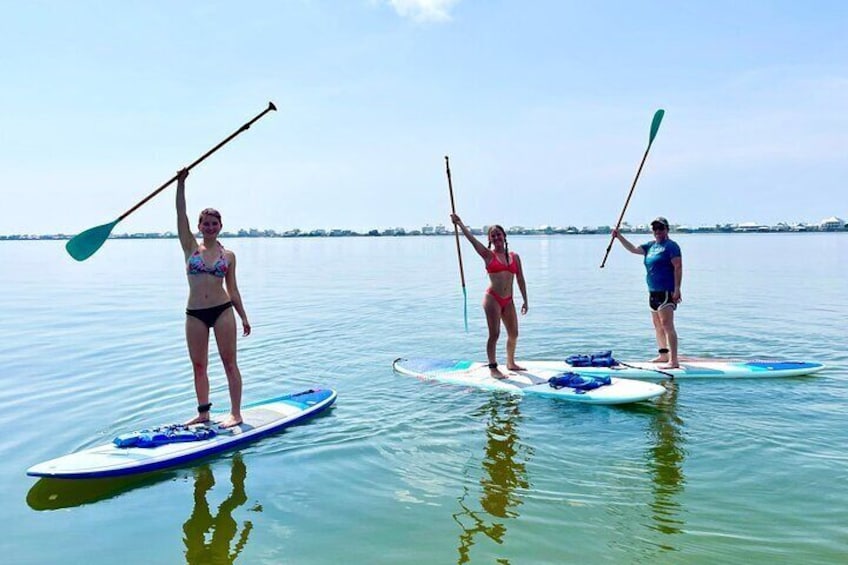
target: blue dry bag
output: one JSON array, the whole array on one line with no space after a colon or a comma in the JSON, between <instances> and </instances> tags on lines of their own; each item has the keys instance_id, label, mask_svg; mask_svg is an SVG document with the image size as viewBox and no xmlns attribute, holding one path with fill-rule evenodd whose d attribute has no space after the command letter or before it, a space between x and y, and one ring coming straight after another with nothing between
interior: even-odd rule
<instances>
[{"instance_id":1,"label":"blue dry bag","mask_svg":"<svg viewBox=\"0 0 848 565\"><path fill-rule=\"evenodd\" d=\"M611 384L611 377L607 376L595 376L583 375L571 372L568 372L552 377L548 380L550 386L555 389L566 388L573 388L579 393L594 389Z\"/></svg>"},{"instance_id":2,"label":"blue dry bag","mask_svg":"<svg viewBox=\"0 0 848 565\"><path fill-rule=\"evenodd\" d=\"M185 425L169 425L123 434L112 440L115 445L122 448L131 447L149 448L171 443L201 441L214 437L217 433L214 429L202 426L192 427Z\"/></svg>"},{"instance_id":3,"label":"blue dry bag","mask_svg":"<svg viewBox=\"0 0 848 565\"><path fill-rule=\"evenodd\" d=\"M572 367L613 367L619 364L612 356L611 350L607 350L591 354L578 354L569 356L565 361Z\"/></svg>"}]
</instances>

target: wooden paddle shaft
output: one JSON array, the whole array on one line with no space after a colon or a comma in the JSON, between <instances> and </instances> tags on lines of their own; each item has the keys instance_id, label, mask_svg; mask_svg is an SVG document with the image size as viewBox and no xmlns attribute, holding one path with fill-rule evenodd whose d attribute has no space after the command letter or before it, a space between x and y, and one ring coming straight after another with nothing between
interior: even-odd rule
<instances>
[{"instance_id":1,"label":"wooden paddle shaft","mask_svg":"<svg viewBox=\"0 0 848 565\"><path fill-rule=\"evenodd\" d=\"M461 278L461 283L464 290L465 288L464 272L461 254L461 250L458 232L458 227L454 223L455 238L459 265ZM449 164L449 157L445 155L446 171L448 181L451 204L451 209L453 214L456 214L451 174Z\"/></svg>"},{"instance_id":2,"label":"wooden paddle shaft","mask_svg":"<svg viewBox=\"0 0 848 565\"><path fill-rule=\"evenodd\" d=\"M270 111L276 111L276 106L270 101L268 107L252 119L243 125L237 130L184 169L190 170L229 142L238 135L244 131ZM178 172L173 177L119 217L116 221L117 222L122 220L147 202L178 179Z\"/></svg>"}]
</instances>

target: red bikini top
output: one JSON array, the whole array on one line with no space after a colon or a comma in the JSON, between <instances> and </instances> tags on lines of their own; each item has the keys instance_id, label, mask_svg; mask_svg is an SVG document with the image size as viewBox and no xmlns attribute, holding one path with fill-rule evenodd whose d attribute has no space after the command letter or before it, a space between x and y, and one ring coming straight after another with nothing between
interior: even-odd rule
<instances>
[{"instance_id":1,"label":"red bikini top","mask_svg":"<svg viewBox=\"0 0 848 565\"><path fill-rule=\"evenodd\" d=\"M498 257L497 253L493 252L492 254L492 258L486 266L486 270L489 274L507 271L517 275L518 272L518 265L513 252L509 252L509 264L503 264Z\"/></svg>"}]
</instances>

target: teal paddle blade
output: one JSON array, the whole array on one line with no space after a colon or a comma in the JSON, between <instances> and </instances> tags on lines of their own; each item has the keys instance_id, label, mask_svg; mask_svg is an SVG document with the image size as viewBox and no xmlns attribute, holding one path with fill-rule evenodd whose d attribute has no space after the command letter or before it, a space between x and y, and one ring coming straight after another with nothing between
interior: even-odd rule
<instances>
[{"instance_id":1,"label":"teal paddle blade","mask_svg":"<svg viewBox=\"0 0 848 565\"><path fill-rule=\"evenodd\" d=\"M656 136L663 118L664 116L664 110L659 108L656 112L653 118L650 132L649 141L649 145L652 143Z\"/></svg>"},{"instance_id":2,"label":"teal paddle blade","mask_svg":"<svg viewBox=\"0 0 848 565\"><path fill-rule=\"evenodd\" d=\"M118 219L112 222L91 228L75 236L68 241L66 245L67 252L77 261L83 261L95 253L103 244L110 234L115 225L118 223Z\"/></svg>"}]
</instances>

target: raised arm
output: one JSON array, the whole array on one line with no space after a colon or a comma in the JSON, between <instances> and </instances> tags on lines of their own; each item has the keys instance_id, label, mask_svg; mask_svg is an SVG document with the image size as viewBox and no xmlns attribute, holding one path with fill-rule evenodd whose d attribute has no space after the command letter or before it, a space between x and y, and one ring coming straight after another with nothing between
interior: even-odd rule
<instances>
[{"instance_id":1,"label":"raised arm","mask_svg":"<svg viewBox=\"0 0 848 565\"><path fill-rule=\"evenodd\" d=\"M459 216L455 214L451 214L451 221L462 231L465 236L471 243L479 255L487 262L491 257L491 251L476 238L462 221Z\"/></svg>"},{"instance_id":2,"label":"raised arm","mask_svg":"<svg viewBox=\"0 0 848 565\"><path fill-rule=\"evenodd\" d=\"M645 251L643 248L636 246L629 241L621 234L619 230L613 228L612 234L615 238L619 240L623 247L632 253L639 255L645 255Z\"/></svg>"},{"instance_id":3,"label":"raised arm","mask_svg":"<svg viewBox=\"0 0 848 565\"><path fill-rule=\"evenodd\" d=\"M177 180L176 199L177 229L180 242L187 258L197 248L197 242L192 232L187 215L185 193L185 181L188 175L188 170L184 169L178 172Z\"/></svg>"}]
</instances>

